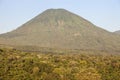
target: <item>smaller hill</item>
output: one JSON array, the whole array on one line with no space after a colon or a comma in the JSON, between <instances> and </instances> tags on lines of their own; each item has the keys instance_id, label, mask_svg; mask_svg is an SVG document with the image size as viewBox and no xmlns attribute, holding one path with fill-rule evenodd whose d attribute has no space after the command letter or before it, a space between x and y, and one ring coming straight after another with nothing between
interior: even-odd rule
<instances>
[{"instance_id":1,"label":"smaller hill","mask_svg":"<svg viewBox=\"0 0 120 80\"><path fill-rule=\"evenodd\" d=\"M114 33L120 34L120 30L116 31Z\"/></svg>"}]
</instances>

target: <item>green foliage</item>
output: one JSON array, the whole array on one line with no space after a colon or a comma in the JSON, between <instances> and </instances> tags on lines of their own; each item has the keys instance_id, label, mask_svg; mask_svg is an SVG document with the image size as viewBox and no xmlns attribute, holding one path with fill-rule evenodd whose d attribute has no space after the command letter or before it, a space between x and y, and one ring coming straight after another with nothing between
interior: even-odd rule
<instances>
[{"instance_id":1,"label":"green foliage","mask_svg":"<svg viewBox=\"0 0 120 80\"><path fill-rule=\"evenodd\" d=\"M120 55L118 54L115 55L102 53L102 52L98 54L87 52L90 54L85 53L75 54L54 54L48 53L50 54L35 53L31 53L21 52L14 49L0 49L0 52L1 50L2 54L0 54L0 80L119 80L120 78Z\"/></svg>"}]
</instances>

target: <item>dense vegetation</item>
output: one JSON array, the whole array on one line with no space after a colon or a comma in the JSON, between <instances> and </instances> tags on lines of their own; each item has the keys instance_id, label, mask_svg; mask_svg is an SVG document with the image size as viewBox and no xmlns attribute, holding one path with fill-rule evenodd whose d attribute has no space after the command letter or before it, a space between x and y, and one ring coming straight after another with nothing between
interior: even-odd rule
<instances>
[{"instance_id":1,"label":"dense vegetation","mask_svg":"<svg viewBox=\"0 0 120 80\"><path fill-rule=\"evenodd\" d=\"M18 51L14 49L0 49L0 80L120 80L120 55L118 54L114 55L105 53L89 53L81 52L80 54L74 53L68 53L64 54L52 53L44 53L46 54L40 53L30 53Z\"/></svg>"}]
</instances>

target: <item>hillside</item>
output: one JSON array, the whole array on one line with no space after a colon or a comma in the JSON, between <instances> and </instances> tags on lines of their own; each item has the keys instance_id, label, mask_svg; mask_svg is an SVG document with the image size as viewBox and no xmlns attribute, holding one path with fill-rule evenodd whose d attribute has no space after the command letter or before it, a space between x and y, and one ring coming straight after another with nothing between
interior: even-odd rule
<instances>
[{"instance_id":1,"label":"hillside","mask_svg":"<svg viewBox=\"0 0 120 80\"><path fill-rule=\"evenodd\" d=\"M15 30L11 32L10 32L0 35L0 44L10 45L19 46L27 46L46 47L51 48L68 49L73 49L92 50L113 50L120 51L120 37L117 35L109 32L96 26L90 22L83 18L75 14L63 9L48 9L31 20L21 26Z\"/></svg>"}]
</instances>

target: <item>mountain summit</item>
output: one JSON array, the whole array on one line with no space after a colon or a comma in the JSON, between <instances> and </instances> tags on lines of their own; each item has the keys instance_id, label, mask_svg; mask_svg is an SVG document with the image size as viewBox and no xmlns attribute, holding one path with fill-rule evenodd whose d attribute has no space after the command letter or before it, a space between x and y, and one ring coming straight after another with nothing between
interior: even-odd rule
<instances>
[{"instance_id":1,"label":"mountain summit","mask_svg":"<svg viewBox=\"0 0 120 80\"><path fill-rule=\"evenodd\" d=\"M15 30L11 32L0 35L0 43L3 44L9 45L24 46L34 46L45 47L54 48L73 49L82 49L87 50L85 49L100 50L120 50L120 36L114 34L98 27L93 24L85 19L75 14L63 9L48 9L31 20L21 26Z\"/></svg>"}]
</instances>

